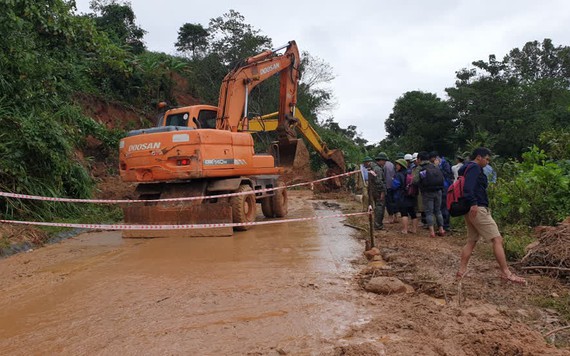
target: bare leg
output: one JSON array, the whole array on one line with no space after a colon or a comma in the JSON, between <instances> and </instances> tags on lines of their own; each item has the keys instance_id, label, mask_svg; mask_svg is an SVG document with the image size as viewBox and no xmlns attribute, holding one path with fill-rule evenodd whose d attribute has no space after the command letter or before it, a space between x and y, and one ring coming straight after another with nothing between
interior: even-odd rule
<instances>
[{"instance_id":1,"label":"bare leg","mask_svg":"<svg viewBox=\"0 0 570 356\"><path fill-rule=\"evenodd\" d=\"M467 270L467 268L469 261L477 242L469 240L463 248L462 250L461 257L460 265L458 273L458 276L463 276Z\"/></svg>"},{"instance_id":2,"label":"bare leg","mask_svg":"<svg viewBox=\"0 0 570 356\"><path fill-rule=\"evenodd\" d=\"M516 275L509 270L506 260L503 244L503 240L501 236L499 236L492 239L493 249L494 254L497 261L499 265L501 272L501 278L509 282L525 285L527 284L527 281L523 278Z\"/></svg>"},{"instance_id":3,"label":"bare leg","mask_svg":"<svg viewBox=\"0 0 570 356\"><path fill-rule=\"evenodd\" d=\"M402 231L403 233L407 233L408 231L408 217L406 216L402 216L401 220L402 222Z\"/></svg>"},{"instance_id":4,"label":"bare leg","mask_svg":"<svg viewBox=\"0 0 570 356\"><path fill-rule=\"evenodd\" d=\"M504 250L503 244L503 240L501 236L499 236L492 239L492 245L494 254L497 261L499 265L501 272L506 276L510 275L510 271L507 264L506 260L506 256Z\"/></svg>"},{"instance_id":5,"label":"bare leg","mask_svg":"<svg viewBox=\"0 0 570 356\"><path fill-rule=\"evenodd\" d=\"M416 218L414 219L412 219L412 229L410 231L415 234L416 233L417 233L418 226L419 222L420 219Z\"/></svg>"}]
</instances>

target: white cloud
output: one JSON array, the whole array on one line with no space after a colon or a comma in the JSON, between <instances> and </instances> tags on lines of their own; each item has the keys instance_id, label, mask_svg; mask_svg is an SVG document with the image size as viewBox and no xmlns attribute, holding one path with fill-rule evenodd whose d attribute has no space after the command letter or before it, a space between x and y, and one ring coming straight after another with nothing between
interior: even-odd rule
<instances>
[{"instance_id":1,"label":"white cloud","mask_svg":"<svg viewBox=\"0 0 570 356\"><path fill-rule=\"evenodd\" d=\"M263 3L256 0L238 1L199 1L165 0L158 2L132 0L131 3L139 25L148 32L144 39L150 50L173 53L178 29L185 23L200 23L206 26L211 18L221 16L232 8L246 17L244 21L271 38L275 46L295 39L301 51L305 50L331 64L337 77L332 86L338 104L331 113L341 126L355 125L368 141L377 142L385 137L384 122L391 112L395 100L407 91L416 90L435 93L444 99L444 89L454 85L454 73L478 59L487 60L489 53L501 58L515 47L521 47L528 41L551 38L555 45L570 45L570 2L563 0L518 0L489 1L445 0L420 1L404 0L303 1L293 0L282 3ZM89 12L88 0L77 0L79 12Z\"/></svg>"}]
</instances>

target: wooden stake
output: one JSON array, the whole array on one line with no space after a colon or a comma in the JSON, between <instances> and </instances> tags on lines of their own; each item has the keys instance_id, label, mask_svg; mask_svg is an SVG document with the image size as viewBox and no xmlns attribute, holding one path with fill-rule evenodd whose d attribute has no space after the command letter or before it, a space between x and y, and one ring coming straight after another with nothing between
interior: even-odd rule
<instances>
[{"instance_id":1,"label":"wooden stake","mask_svg":"<svg viewBox=\"0 0 570 356\"><path fill-rule=\"evenodd\" d=\"M367 188L368 195L368 199L369 207L368 205L369 221L369 234L370 248L371 248L375 247L374 230L374 216L373 203L372 186L369 178Z\"/></svg>"}]
</instances>

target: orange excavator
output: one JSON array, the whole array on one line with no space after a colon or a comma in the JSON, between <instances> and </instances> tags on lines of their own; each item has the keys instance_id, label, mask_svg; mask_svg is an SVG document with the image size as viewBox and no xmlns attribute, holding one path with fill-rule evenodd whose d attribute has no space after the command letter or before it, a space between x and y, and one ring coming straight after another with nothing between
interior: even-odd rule
<instances>
[{"instance_id":1,"label":"orange excavator","mask_svg":"<svg viewBox=\"0 0 570 356\"><path fill-rule=\"evenodd\" d=\"M267 192L252 192L259 189L284 186L279 178L283 168L276 166L274 154L255 154L252 134L238 129L246 131L248 127L248 96L252 89L270 77L280 74L280 97L277 128L279 144L275 156L287 151L298 142L291 128L296 106L300 59L298 49L294 40L275 50L268 50L243 61L227 74L221 85L218 106L196 105L166 111L159 126L151 128L131 131L120 142L120 175L123 181L139 183L136 189L137 197L146 203L133 203L123 208L125 222L137 224L169 224L246 223L254 221L256 214L256 202L260 202L265 217L283 217L287 215L287 190L283 189ZM123 237L139 237L232 235L232 228L154 231L133 230L124 232ZM171 201L156 201L160 199L179 198L182 197L203 197L195 200ZM236 192L244 194L225 198L216 195ZM246 230L248 225L235 227L236 230Z\"/></svg>"}]
</instances>

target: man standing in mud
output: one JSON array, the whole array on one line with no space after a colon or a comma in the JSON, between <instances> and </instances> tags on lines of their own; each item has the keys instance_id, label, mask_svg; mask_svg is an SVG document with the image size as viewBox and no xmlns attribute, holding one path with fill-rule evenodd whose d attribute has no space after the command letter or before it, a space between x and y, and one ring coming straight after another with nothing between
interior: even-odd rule
<instances>
[{"instance_id":1,"label":"man standing in mud","mask_svg":"<svg viewBox=\"0 0 570 356\"><path fill-rule=\"evenodd\" d=\"M470 210L465 216L468 240L462 251L459 270L456 275L456 279L462 279L466 273L469 260L478 240L482 238L491 242L496 260L498 263L501 271L500 278L508 282L520 284L526 284L526 280L516 275L509 270L503 246L503 239L493 218L488 207L489 203L487 194L488 180L483 170L490 160L490 149L481 147L474 150L471 156L472 161L460 168L459 175L465 177L463 193L465 199L470 206Z\"/></svg>"},{"instance_id":2,"label":"man standing in mud","mask_svg":"<svg viewBox=\"0 0 570 356\"><path fill-rule=\"evenodd\" d=\"M375 162L369 157L365 157L364 162L369 171L368 178L370 197L374 202L374 212L375 216L374 223L374 227L376 230L380 230L384 229L383 222L385 206L386 189L386 185L383 168Z\"/></svg>"}]
</instances>

